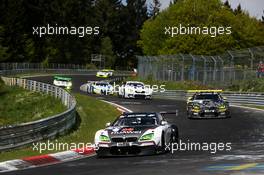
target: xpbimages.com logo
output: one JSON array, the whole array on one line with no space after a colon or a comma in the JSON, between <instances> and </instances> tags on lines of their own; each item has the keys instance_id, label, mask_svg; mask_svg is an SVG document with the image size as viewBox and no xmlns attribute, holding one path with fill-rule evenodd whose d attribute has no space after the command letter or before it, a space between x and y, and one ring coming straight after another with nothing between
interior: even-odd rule
<instances>
[{"instance_id":1,"label":"xpbimages.com logo","mask_svg":"<svg viewBox=\"0 0 264 175\"><path fill-rule=\"evenodd\" d=\"M70 27L66 26L59 26L56 24L53 26L49 24L46 25L48 26L40 26L32 27L33 31L32 35L36 35L40 37L47 35L75 35L79 37L84 37L87 35L99 35L100 31L100 27L96 26L95 27L87 26L86 27L82 26L77 27L73 26Z\"/></svg>"},{"instance_id":2,"label":"xpbimages.com logo","mask_svg":"<svg viewBox=\"0 0 264 175\"><path fill-rule=\"evenodd\" d=\"M63 151L74 150L78 149L82 154L85 150L85 148L93 148L93 144L91 143L82 143L84 142L76 143L67 143L59 142L58 140L52 141L48 140L45 142L41 142L33 143L32 146L33 151L38 151L36 152L43 153L45 151Z\"/></svg>"},{"instance_id":3,"label":"xpbimages.com logo","mask_svg":"<svg viewBox=\"0 0 264 175\"><path fill-rule=\"evenodd\" d=\"M173 143L165 144L165 150L173 154L179 151L203 151L208 152L212 154L216 154L217 152L226 151L231 151L232 147L230 146L233 145L229 142L227 143L217 142L219 143L213 142L209 143L205 142L200 143L196 142L190 142L190 140L187 140L187 142L183 142L182 140L178 140L180 141L176 143L177 142Z\"/></svg>"}]
</instances>

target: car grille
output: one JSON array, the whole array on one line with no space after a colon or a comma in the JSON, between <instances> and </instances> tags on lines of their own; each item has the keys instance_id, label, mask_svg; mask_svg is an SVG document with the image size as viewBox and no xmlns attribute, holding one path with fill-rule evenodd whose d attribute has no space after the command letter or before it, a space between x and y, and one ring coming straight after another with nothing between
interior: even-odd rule
<instances>
[{"instance_id":1,"label":"car grille","mask_svg":"<svg viewBox=\"0 0 264 175\"><path fill-rule=\"evenodd\" d=\"M131 137L125 138L119 137L121 138L112 138L112 142L117 142L115 143L120 142L136 142L137 141L137 137Z\"/></svg>"}]
</instances>

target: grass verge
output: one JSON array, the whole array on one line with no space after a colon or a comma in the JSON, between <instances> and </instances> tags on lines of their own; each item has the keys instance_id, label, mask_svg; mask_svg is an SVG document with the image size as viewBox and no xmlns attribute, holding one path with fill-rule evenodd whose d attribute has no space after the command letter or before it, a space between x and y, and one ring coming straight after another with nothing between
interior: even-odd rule
<instances>
[{"instance_id":1,"label":"grass verge","mask_svg":"<svg viewBox=\"0 0 264 175\"><path fill-rule=\"evenodd\" d=\"M7 86L0 82L0 120L0 126L7 125L17 124L26 122L33 121L51 116L62 112L66 110L66 107L62 104L60 100L48 95L36 92L29 91L22 88L13 86L14 87Z\"/></svg>"},{"instance_id":2,"label":"grass verge","mask_svg":"<svg viewBox=\"0 0 264 175\"><path fill-rule=\"evenodd\" d=\"M95 132L99 129L104 128L106 122L113 121L120 113L116 108L108 104L98 100L92 97L89 97L85 95L77 94L72 94L76 97L77 103L77 109L79 116L80 121L80 125L75 130L71 131L68 135L62 136L52 142L65 143L77 143L75 144L82 143L86 143L93 142ZM32 156L37 155L41 155L38 151L33 150L33 146L28 147L0 153L0 161L2 161L20 158ZM47 150L41 153L41 154L45 154L57 152L56 150L49 151Z\"/></svg>"}]
</instances>

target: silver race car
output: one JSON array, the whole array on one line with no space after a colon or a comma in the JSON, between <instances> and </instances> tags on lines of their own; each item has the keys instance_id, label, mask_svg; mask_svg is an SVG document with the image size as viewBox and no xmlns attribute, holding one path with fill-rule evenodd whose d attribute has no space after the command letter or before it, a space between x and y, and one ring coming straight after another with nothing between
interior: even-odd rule
<instances>
[{"instance_id":1,"label":"silver race car","mask_svg":"<svg viewBox=\"0 0 264 175\"><path fill-rule=\"evenodd\" d=\"M229 104L227 100L220 95L221 90L196 90L194 95L193 96L188 98L187 103L187 114L188 118L228 118L230 117L230 113Z\"/></svg>"},{"instance_id":2,"label":"silver race car","mask_svg":"<svg viewBox=\"0 0 264 175\"><path fill-rule=\"evenodd\" d=\"M107 128L97 131L95 135L95 144L96 152L98 157L110 156L125 155L145 155L154 154L162 152L165 152L165 146L178 141L178 131L177 126L169 124L164 118L162 113L150 112L152 113L147 113L125 113L120 116L111 124L107 122Z\"/></svg>"}]
</instances>

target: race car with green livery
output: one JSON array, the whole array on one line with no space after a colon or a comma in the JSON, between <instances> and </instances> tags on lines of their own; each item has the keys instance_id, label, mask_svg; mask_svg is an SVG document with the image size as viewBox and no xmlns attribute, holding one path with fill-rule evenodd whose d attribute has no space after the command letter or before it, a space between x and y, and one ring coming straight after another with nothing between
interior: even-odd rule
<instances>
[{"instance_id":1,"label":"race car with green livery","mask_svg":"<svg viewBox=\"0 0 264 175\"><path fill-rule=\"evenodd\" d=\"M62 87L68 90L72 89L72 79L67 77L59 76L54 76L53 84L56 86Z\"/></svg>"},{"instance_id":2,"label":"race car with green livery","mask_svg":"<svg viewBox=\"0 0 264 175\"><path fill-rule=\"evenodd\" d=\"M193 91L189 91L189 93L194 93L192 96L188 98L187 103L187 117L191 119L192 118L229 118L230 116L230 111L229 102L225 98L221 96L220 92L222 92L222 90L195 90Z\"/></svg>"},{"instance_id":3,"label":"race car with green livery","mask_svg":"<svg viewBox=\"0 0 264 175\"><path fill-rule=\"evenodd\" d=\"M178 130L176 125L170 124L167 122L163 116L166 113L148 112L139 112L137 113L124 113L120 116L112 123L107 123L106 128L100 130L96 132L95 137L95 149L98 157L112 156L131 155L148 155L160 153L166 151L165 146L178 141Z\"/></svg>"}]
</instances>

